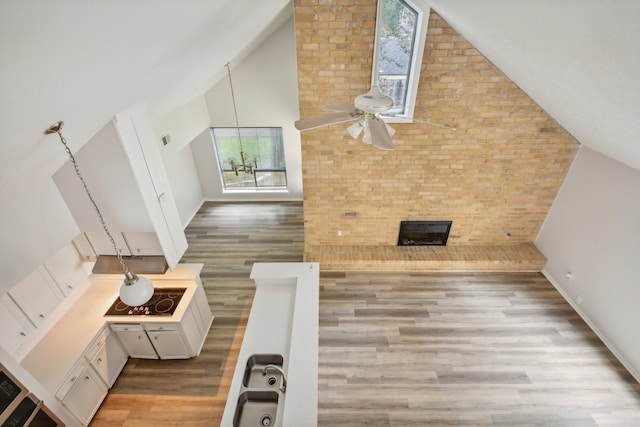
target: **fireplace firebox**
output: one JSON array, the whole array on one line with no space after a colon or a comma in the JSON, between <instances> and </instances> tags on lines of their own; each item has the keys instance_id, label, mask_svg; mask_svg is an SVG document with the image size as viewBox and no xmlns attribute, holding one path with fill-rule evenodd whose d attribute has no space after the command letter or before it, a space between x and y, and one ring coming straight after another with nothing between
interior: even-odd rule
<instances>
[{"instance_id":1,"label":"fireplace firebox","mask_svg":"<svg viewBox=\"0 0 640 427\"><path fill-rule=\"evenodd\" d=\"M398 240L398 246L428 246L426 245L442 246L446 245L452 223L452 221L401 221L400 226L400 230Z\"/></svg>"}]
</instances>

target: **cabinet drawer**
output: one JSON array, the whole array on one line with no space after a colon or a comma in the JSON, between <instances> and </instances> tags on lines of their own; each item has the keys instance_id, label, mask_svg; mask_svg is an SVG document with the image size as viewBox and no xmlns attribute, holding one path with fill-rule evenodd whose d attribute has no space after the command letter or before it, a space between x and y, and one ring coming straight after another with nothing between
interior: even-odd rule
<instances>
[{"instance_id":1,"label":"cabinet drawer","mask_svg":"<svg viewBox=\"0 0 640 427\"><path fill-rule=\"evenodd\" d=\"M85 356L87 360L91 361L94 357L100 348L105 344L107 339L110 334L110 330L107 328L103 328L96 336L93 341L89 345L85 351Z\"/></svg>"},{"instance_id":2,"label":"cabinet drawer","mask_svg":"<svg viewBox=\"0 0 640 427\"><path fill-rule=\"evenodd\" d=\"M143 326L140 324L132 324L118 323L114 323L110 325L111 330L115 332L143 332L144 330Z\"/></svg>"},{"instance_id":3,"label":"cabinet drawer","mask_svg":"<svg viewBox=\"0 0 640 427\"><path fill-rule=\"evenodd\" d=\"M175 331L179 330L179 326L180 325L171 323L172 324L166 323L148 323L144 325L145 330L150 331Z\"/></svg>"}]
</instances>

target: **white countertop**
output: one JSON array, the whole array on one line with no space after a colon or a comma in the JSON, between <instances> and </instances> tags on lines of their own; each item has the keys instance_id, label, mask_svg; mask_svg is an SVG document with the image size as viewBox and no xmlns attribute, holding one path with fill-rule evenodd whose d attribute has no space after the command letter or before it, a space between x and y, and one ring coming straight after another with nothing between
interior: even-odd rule
<instances>
[{"instance_id":1,"label":"white countertop","mask_svg":"<svg viewBox=\"0 0 640 427\"><path fill-rule=\"evenodd\" d=\"M250 277L255 281L256 292L231 385L221 424L224 427L232 426L238 396L242 390L242 378L248 358L255 354L281 354L284 359L283 368L286 374L287 390L279 402L278 409L278 417L274 426L294 427L317 425L318 353L319 321L319 263L255 263Z\"/></svg>"},{"instance_id":2,"label":"white countertop","mask_svg":"<svg viewBox=\"0 0 640 427\"><path fill-rule=\"evenodd\" d=\"M185 287L187 290L173 316L103 316L117 298L123 276L115 274L89 276L90 285L70 308L22 361L21 365L31 373L46 389L53 393L60 385L96 335L108 322L179 322L191 300L200 281L199 276L203 264L179 264L174 270L161 275L144 275L153 281L155 287Z\"/></svg>"}]
</instances>

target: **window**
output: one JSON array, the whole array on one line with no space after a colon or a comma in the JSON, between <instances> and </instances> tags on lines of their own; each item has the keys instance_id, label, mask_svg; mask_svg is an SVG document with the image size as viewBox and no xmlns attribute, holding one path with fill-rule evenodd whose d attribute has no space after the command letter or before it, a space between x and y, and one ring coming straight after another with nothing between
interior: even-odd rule
<instances>
[{"instance_id":1,"label":"window","mask_svg":"<svg viewBox=\"0 0 640 427\"><path fill-rule=\"evenodd\" d=\"M416 96L425 38L427 21L423 10L407 0L378 0L378 11L374 62L373 85L377 84L382 93L394 99L394 107L389 113L407 119L412 119Z\"/></svg>"},{"instance_id":2,"label":"window","mask_svg":"<svg viewBox=\"0 0 640 427\"><path fill-rule=\"evenodd\" d=\"M287 185L282 128L212 128L211 131L224 189L242 190L273 189L284 189Z\"/></svg>"}]
</instances>

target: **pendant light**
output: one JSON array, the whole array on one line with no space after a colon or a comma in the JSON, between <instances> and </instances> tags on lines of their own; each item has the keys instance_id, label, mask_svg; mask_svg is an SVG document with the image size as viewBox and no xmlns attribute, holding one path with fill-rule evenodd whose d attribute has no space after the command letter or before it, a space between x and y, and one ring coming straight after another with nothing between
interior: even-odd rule
<instances>
[{"instance_id":1,"label":"pendant light","mask_svg":"<svg viewBox=\"0 0 640 427\"><path fill-rule=\"evenodd\" d=\"M101 224L111 243L115 253L121 265L125 277L119 291L119 296L123 303L130 306L138 306L144 304L150 300L153 295L154 290L152 282L147 278L135 274L130 271L125 263L123 258L119 251L102 215L80 171L76 161L61 132L64 122L59 121L44 131L46 135L57 133L74 167L75 172L79 179L99 219Z\"/></svg>"}]
</instances>

